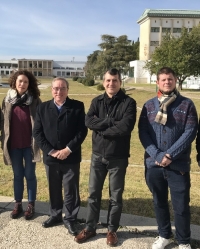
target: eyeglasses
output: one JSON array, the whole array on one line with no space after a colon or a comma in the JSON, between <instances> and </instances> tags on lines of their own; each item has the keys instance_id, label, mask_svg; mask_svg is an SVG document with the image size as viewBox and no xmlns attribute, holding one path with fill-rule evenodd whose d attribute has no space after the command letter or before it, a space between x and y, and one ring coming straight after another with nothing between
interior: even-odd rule
<instances>
[{"instance_id":1,"label":"eyeglasses","mask_svg":"<svg viewBox=\"0 0 200 249\"><path fill-rule=\"evenodd\" d=\"M62 92L66 91L67 88L65 87L60 88L58 87L52 87L53 91L56 92L61 91Z\"/></svg>"}]
</instances>

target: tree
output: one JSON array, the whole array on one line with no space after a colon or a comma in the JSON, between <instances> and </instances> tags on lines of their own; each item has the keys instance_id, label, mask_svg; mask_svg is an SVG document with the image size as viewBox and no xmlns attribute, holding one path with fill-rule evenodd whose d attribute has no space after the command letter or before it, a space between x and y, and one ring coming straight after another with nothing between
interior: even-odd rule
<instances>
[{"instance_id":1,"label":"tree","mask_svg":"<svg viewBox=\"0 0 200 249\"><path fill-rule=\"evenodd\" d=\"M156 48L151 57L151 61L146 63L146 68L152 73L156 73L159 64L159 68L166 66L170 67L176 72L179 84L179 88L182 89L182 84L185 79L192 75L197 77L200 73L200 26L196 26L190 33L186 28L182 28L181 34L178 38L169 33L164 36L161 43L159 47Z\"/></svg>"},{"instance_id":2,"label":"tree","mask_svg":"<svg viewBox=\"0 0 200 249\"><path fill-rule=\"evenodd\" d=\"M95 79L95 76L102 76L102 72L103 73L110 68L116 67L117 68L121 70L123 74L127 73L129 69L129 62L132 60L136 60L139 53L139 40L135 43L129 40L128 41L128 36L124 35L117 37L110 35L105 34L101 36L101 38L102 42L97 46L99 46L101 50L95 51L87 57L87 61L86 65L85 70L86 75L89 74L93 76Z\"/></svg>"}]
</instances>

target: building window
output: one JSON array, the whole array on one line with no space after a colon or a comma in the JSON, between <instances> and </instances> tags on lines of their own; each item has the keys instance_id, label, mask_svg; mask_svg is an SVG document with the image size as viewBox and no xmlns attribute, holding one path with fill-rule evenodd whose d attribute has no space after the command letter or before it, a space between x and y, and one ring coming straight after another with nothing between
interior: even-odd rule
<instances>
[{"instance_id":1,"label":"building window","mask_svg":"<svg viewBox=\"0 0 200 249\"><path fill-rule=\"evenodd\" d=\"M188 21L188 25L190 22L191 21Z\"/></svg>"},{"instance_id":2,"label":"building window","mask_svg":"<svg viewBox=\"0 0 200 249\"><path fill-rule=\"evenodd\" d=\"M150 46L158 46L159 45L159 41L150 41Z\"/></svg>"},{"instance_id":3,"label":"building window","mask_svg":"<svg viewBox=\"0 0 200 249\"><path fill-rule=\"evenodd\" d=\"M179 21L176 22L179 23Z\"/></svg>"},{"instance_id":4,"label":"building window","mask_svg":"<svg viewBox=\"0 0 200 249\"><path fill-rule=\"evenodd\" d=\"M39 68L42 68L42 64L40 62L39 64Z\"/></svg>"},{"instance_id":5,"label":"building window","mask_svg":"<svg viewBox=\"0 0 200 249\"><path fill-rule=\"evenodd\" d=\"M165 22L168 23L168 21Z\"/></svg>"},{"instance_id":6,"label":"building window","mask_svg":"<svg viewBox=\"0 0 200 249\"><path fill-rule=\"evenodd\" d=\"M167 33L171 32L171 28L162 28L162 33Z\"/></svg>"},{"instance_id":7,"label":"building window","mask_svg":"<svg viewBox=\"0 0 200 249\"><path fill-rule=\"evenodd\" d=\"M61 71L57 71L57 76L61 76Z\"/></svg>"},{"instance_id":8,"label":"building window","mask_svg":"<svg viewBox=\"0 0 200 249\"><path fill-rule=\"evenodd\" d=\"M173 33L181 33L181 28L173 28Z\"/></svg>"},{"instance_id":9,"label":"building window","mask_svg":"<svg viewBox=\"0 0 200 249\"><path fill-rule=\"evenodd\" d=\"M30 62L29 67L32 68L32 63L31 64Z\"/></svg>"},{"instance_id":10,"label":"building window","mask_svg":"<svg viewBox=\"0 0 200 249\"><path fill-rule=\"evenodd\" d=\"M65 71L62 71L62 76L65 76Z\"/></svg>"},{"instance_id":11,"label":"building window","mask_svg":"<svg viewBox=\"0 0 200 249\"><path fill-rule=\"evenodd\" d=\"M66 72L66 76L70 76L70 72Z\"/></svg>"},{"instance_id":12,"label":"building window","mask_svg":"<svg viewBox=\"0 0 200 249\"><path fill-rule=\"evenodd\" d=\"M155 22L156 24L156 19Z\"/></svg>"},{"instance_id":13,"label":"building window","mask_svg":"<svg viewBox=\"0 0 200 249\"><path fill-rule=\"evenodd\" d=\"M192 30L192 28L188 28L188 32L191 32Z\"/></svg>"},{"instance_id":14,"label":"building window","mask_svg":"<svg viewBox=\"0 0 200 249\"><path fill-rule=\"evenodd\" d=\"M9 71L6 71L6 75L9 75Z\"/></svg>"},{"instance_id":15,"label":"building window","mask_svg":"<svg viewBox=\"0 0 200 249\"><path fill-rule=\"evenodd\" d=\"M158 27L151 27L151 32L160 32L160 28Z\"/></svg>"},{"instance_id":16,"label":"building window","mask_svg":"<svg viewBox=\"0 0 200 249\"><path fill-rule=\"evenodd\" d=\"M38 73L38 76L42 76L42 72L40 70Z\"/></svg>"}]
</instances>

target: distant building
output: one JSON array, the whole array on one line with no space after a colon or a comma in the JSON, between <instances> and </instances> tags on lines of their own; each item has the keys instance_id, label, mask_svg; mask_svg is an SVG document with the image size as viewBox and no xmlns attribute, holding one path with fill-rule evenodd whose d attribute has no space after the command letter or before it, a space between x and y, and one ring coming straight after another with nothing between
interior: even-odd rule
<instances>
[{"instance_id":1,"label":"distant building","mask_svg":"<svg viewBox=\"0 0 200 249\"><path fill-rule=\"evenodd\" d=\"M188 29L189 33L195 25L196 26L200 24L200 10L175 10L171 9L167 10L161 9L156 10L150 9L146 9L142 15L137 22L140 26L140 49L139 60L149 60L153 51L154 51L155 47L159 46L163 36L168 32L173 34L173 36L179 36L181 32L181 27L185 27Z\"/></svg>"},{"instance_id":2,"label":"distant building","mask_svg":"<svg viewBox=\"0 0 200 249\"><path fill-rule=\"evenodd\" d=\"M158 9L157 10L151 9L146 9L141 16L137 22L140 26L140 46L139 61L134 61L130 62L130 67L134 67L134 78L136 83L145 83L150 82L150 75L148 71L144 69L141 65L145 65L146 61L151 59L151 55L155 49L161 42L162 38L167 32L172 33L175 37L180 35L182 27L186 27L189 33L195 25L196 26L200 24L200 10L190 10Z\"/></svg>"},{"instance_id":3,"label":"distant building","mask_svg":"<svg viewBox=\"0 0 200 249\"><path fill-rule=\"evenodd\" d=\"M9 76L13 71L18 70L27 70L31 72L37 77L59 77L57 76L64 77L72 77L74 76L85 77L84 68L86 62L74 61L55 61L51 60L31 59L13 59L11 60L0 60L0 75L3 77Z\"/></svg>"}]
</instances>

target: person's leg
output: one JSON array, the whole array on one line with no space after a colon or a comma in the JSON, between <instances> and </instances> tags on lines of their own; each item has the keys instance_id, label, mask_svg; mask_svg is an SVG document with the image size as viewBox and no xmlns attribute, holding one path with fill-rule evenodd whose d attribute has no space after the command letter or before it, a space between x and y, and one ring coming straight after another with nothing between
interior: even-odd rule
<instances>
[{"instance_id":1,"label":"person's leg","mask_svg":"<svg viewBox=\"0 0 200 249\"><path fill-rule=\"evenodd\" d=\"M62 167L63 177L64 197L64 202L65 212L64 223L73 222L77 219L78 212L80 207L79 185L80 163L76 163L78 164L63 165Z\"/></svg>"},{"instance_id":2,"label":"person's leg","mask_svg":"<svg viewBox=\"0 0 200 249\"><path fill-rule=\"evenodd\" d=\"M32 152L30 146L29 148L25 148L23 149L23 153L25 164L25 176L27 183L27 189L28 197L28 201L34 203L36 199L37 183L37 181L35 171L36 163L33 163L32 160Z\"/></svg>"},{"instance_id":3,"label":"person's leg","mask_svg":"<svg viewBox=\"0 0 200 249\"><path fill-rule=\"evenodd\" d=\"M122 206L122 197L124 189L125 179L126 169L128 165L128 159L120 159L116 160L110 160L108 165L107 168L109 172L109 194L110 198L109 203L108 216L107 220L108 224L108 230L112 232L116 232L119 226L120 218L121 218Z\"/></svg>"},{"instance_id":4,"label":"person's leg","mask_svg":"<svg viewBox=\"0 0 200 249\"><path fill-rule=\"evenodd\" d=\"M60 166L59 164L51 166L45 165L46 172L49 186L50 207L50 213L51 217L55 217L59 219L63 218L62 217L63 200L62 191L62 173L60 170Z\"/></svg>"},{"instance_id":5,"label":"person's leg","mask_svg":"<svg viewBox=\"0 0 200 249\"><path fill-rule=\"evenodd\" d=\"M158 166L159 167L155 167L148 169L146 169L145 173L145 177L147 185L152 193L153 197L155 213L158 226L159 235L163 238L168 239L170 238L172 233L171 226L169 209L168 202L168 186L167 177L165 173L167 171L163 168Z\"/></svg>"},{"instance_id":6,"label":"person's leg","mask_svg":"<svg viewBox=\"0 0 200 249\"><path fill-rule=\"evenodd\" d=\"M168 179L171 196L172 203L174 212L175 225L176 231L176 237L178 241L179 244L189 244L190 242L190 233L191 235L190 226L190 208L189 204L190 200L190 176L189 172L182 174L178 171L170 170L168 170Z\"/></svg>"},{"instance_id":7,"label":"person's leg","mask_svg":"<svg viewBox=\"0 0 200 249\"><path fill-rule=\"evenodd\" d=\"M103 186L107 173L106 164L102 164L102 158L93 154L92 156L91 163L89 181L89 193L87 209L86 226L86 230L89 231L96 231L96 226L99 220L100 209L102 193Z\"/></svg>"},{"instance_id":8,"label":"person's leg","mask_svg":"<svg viewBox=\"0 0 200 249\"><path fill-rule=\"evenodd\" d=\"M14 197L17 202L21 202L23 198L24 184L24 173L23 156L23 149L13 149L10 151L10 155L12 163L12 167L14 175Z\"/></svg>"}]
</instances>

